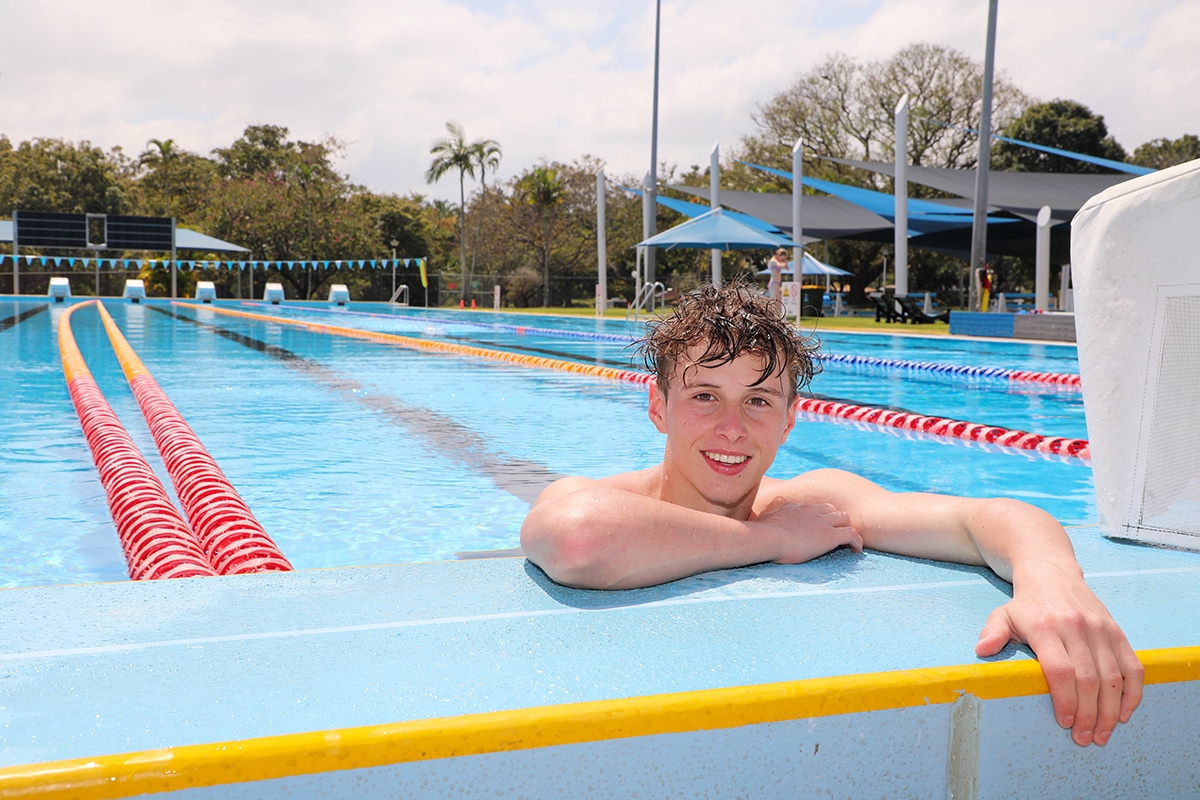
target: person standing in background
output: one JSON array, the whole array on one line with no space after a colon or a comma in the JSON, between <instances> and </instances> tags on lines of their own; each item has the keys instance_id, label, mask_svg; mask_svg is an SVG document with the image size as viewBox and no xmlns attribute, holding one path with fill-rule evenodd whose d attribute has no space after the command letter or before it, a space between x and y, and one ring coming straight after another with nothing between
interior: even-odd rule
<instances>
[{"instance_id":1,"label":"person standing in background","mask_svg":"<svg viewBox=\"0 0 1200 800\"><path fill-rule=\"evenodd\" d=\"M788 256L788 250L784 248L778 248L768 263L770 274L768 284L768 295L772 300L782 301L782 274L789 267Z\"/></svg>"}]
</instances>

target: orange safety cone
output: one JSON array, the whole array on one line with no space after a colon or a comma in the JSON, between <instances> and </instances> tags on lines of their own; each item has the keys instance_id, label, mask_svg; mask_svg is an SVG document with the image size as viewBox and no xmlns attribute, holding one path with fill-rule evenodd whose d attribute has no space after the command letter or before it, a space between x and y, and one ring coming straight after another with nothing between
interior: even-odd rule
<instances>
[{"instance_id":1,"label":"orange safety cone","mask_svg":"<svg viewBox=\"0 0 1200 800\"><path fill-rule=\"evenodd\" d=\"M465 308L465 304L463 299L460 299L460 310L464 309Z\"/></svg>"},{"instance_id":2,"label":"orange safety cone","mask_svg":"<svg viewBox=\"0 0 1200 800\"><path fill-rule=\"evenodd\" d=\"M476 310L476 300L472 298L471 304L471 308L472 310Z\"/></svg>"}]
</instances>

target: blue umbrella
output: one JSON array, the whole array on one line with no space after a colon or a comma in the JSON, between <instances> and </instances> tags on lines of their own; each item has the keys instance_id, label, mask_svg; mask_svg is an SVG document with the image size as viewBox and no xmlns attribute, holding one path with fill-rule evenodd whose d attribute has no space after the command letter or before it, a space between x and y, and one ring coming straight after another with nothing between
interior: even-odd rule
<instances>
[{"instance_id":1,"label":"blue umbrella","mask_svg":"<svg viewBox=\"0 0 1200 800\"><path fill-rule=\"evenodd\" d=\"M798 246L784 234L754 227L734 217L723 209L717 208L643 241L637 246L652 246L665 249L680 248L732 250L753 249L772 249L780 247L792 248Z\"/></svg>"}]
</instances>

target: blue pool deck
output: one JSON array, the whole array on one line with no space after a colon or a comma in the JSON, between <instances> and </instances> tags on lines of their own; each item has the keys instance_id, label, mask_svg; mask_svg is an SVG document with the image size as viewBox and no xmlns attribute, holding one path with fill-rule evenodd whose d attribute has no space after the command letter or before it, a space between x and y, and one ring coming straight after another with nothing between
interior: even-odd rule
<instances>
[{"instance_id":1,"label":"blue pool deck","mask_svg":"<svg viewBox=\"0 0 1200 800\"><path fill-rule=\"evenodd\" d=\"M127 582L0 591L0 796L125 797L163 790L181 797L871 797L990 797L1185 797L1200 790L1200 554L1112 542L1086 526L1069 530L1090 583L1147 660L1149 683L1142 706L1106 747L1077 748L1052 720L1050 703L1028 651L1012 646L986 664L972 654L978 631L1009 589L983 569L843 550L802 566L769 565L709 573L655 588L620 592L579 591L557 586L521 557L150 582Z\"/></svg>"}]
</instances>

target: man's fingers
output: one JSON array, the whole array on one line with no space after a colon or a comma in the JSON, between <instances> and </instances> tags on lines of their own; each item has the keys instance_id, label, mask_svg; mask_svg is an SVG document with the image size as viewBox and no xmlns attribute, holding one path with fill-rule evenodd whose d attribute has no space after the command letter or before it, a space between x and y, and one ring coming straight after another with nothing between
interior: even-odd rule
<instances>
[{"instance_id":1,"label":"man's fingers","mask_svg":"<svg viewBox=\"0 0 1200 800\"><path fill-rule=\"evenodd\" d=\"M1005 607L1001 606L993 611L989 616L982 630L975 648L976 655L980 657L987 657L997 654L1014 638L1014 632Z\"/></svg>"},{"instance_id":2,"label":"man's fingers","mask_svg":"<svg viewBox=\"0 0 1200 800\"><path fill-rule=\"evenodd\" d=\"M1124 680L1121 669L1107 639L1096 648L1096 665L1099 678L1096 721L1091 740L1101 746L1106 744L1117 724L1124 690Z\"/></svg>"},{"instance_id":3,"label":"man's fingers","mask_svg":"<svg viewBox=\"0 0 1200 800\"><path fill-rule=\"evenodd\" d=\"M1090 669L1092 676L1090 683L1086 677L1081 678L1071 654L1079 652L1080 643L1072 647L1066 645L1058 636L1049 635L1028 641L1039 661L1051 695L1056 721L1061 727L1073 730L1073 737L1078 744L1090 744L1095 716L1095 699L1096 683L1094 665ZM1077 734L1084 727L1081 723L1086 721L1087 741L1082 741ZM1087 659L1090 665L1091 658L1089 653ZM1086 654L1086 645L1082 648ZM1091 710L1087 710L1089 701Z\"/></svg>"},{"instance_id":4,"label":"man's fingers","mask_svg":"<svg viewBox=\"0 0 1200 800\"><path fill-rule=\"evenodd\" d=\"M1117 656L1124 679L1124 683L1119 712L1119 720L1123 723L1128 722L1133 712L1139 704L1142 698L1144 682L1144 668L1128 641L1121 634L1116 649Z\"/></svg>"}]
</instances>

